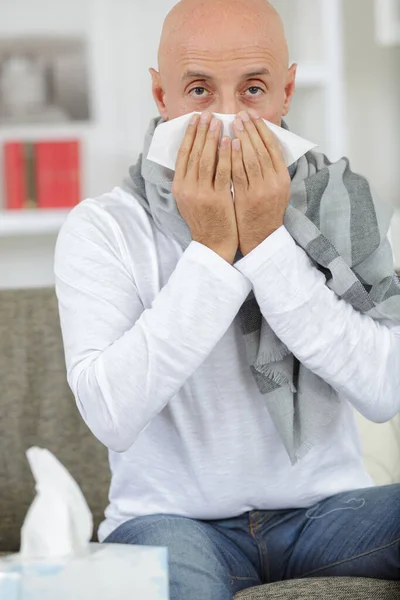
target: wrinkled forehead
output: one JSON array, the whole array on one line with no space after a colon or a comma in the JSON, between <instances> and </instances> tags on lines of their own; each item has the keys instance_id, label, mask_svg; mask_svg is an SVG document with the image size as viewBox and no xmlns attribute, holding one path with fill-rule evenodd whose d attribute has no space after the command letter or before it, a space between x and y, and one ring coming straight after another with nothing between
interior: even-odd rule
<instances>
[{"instance_id":1,"label":"wrinkled forehead","mask_svg":"<svg viewBox=\"0 0 400 600\"><path fill-rule=\"evenodd\" d=\"M195 48L183 48L177 53L173 62L174 66L173 72L175 81L179 78L181 85L194 80L208 81L210 83L222 83L226 81L237 81L260 78L267 80L275 78L284 71L282 64L273 52L261 47L250 45L246 47L234 47L223 52L210 50L206 51Z\"/></svg>"}]
</instances>

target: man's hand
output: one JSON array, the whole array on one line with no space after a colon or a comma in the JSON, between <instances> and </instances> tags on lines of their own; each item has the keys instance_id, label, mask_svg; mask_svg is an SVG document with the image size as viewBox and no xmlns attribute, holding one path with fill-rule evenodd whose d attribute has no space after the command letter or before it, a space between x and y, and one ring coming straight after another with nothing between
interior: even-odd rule
<instances>
[{"instance_id":1,"label":"man's hand","mask_svg":"<svg viewBox=\"0 0 400 600\"><path fill-rule=\"evenodd\" d=\"M234 122L234 127L237 138L232 145L232 177L235 194L235 203L240 249L243 255L247 255L283 224L284 215L290 199L290 177L277 139L261 118L243 111Z\"/></svg>"},{"instance_id":2,"label":"man's hand","mask_svg":"<svg viewBox=\"0 0 400 600\"><path fill-rule=\"evenodd\" d=\"M190 229L193 240L201 243L214 251L227 261L232 264L238 248L238 236L235 212L231 191L231 138L224 138L218 153L221 122L214 118L211 122L211 114L205 112L201 118L195 116L188 128L179 152L175 176L173 184L173 192L180 213Z\"/></svg>"}]
</instances>

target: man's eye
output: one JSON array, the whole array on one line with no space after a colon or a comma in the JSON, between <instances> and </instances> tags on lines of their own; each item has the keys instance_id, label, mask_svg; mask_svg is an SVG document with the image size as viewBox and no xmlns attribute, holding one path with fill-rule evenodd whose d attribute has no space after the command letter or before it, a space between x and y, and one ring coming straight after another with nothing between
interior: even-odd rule
<instances>
[{"instance_id":1,"label":"man's eye","mask_svg":"<svg viewBox=\"0 0 400 600\"><path fill-rule=\"evenodd\" d=\"M252 96L256 96L260 95L259 92L263 92L263 90L261 87L257 86L253 86L249 88L248 88L247 92Z\"/></svg>"},{"instance_id":2,"label":"man's eye","mask_svg":"<svg viewBox=\"0 0 400 600\"><path fill-rule=\"evenodd\" d=\"M190 94L196 97L202 97L206 95L207 91L204 87L195 87L197 88L193 88L190 92Z\"/></svg>"}]
</instances>

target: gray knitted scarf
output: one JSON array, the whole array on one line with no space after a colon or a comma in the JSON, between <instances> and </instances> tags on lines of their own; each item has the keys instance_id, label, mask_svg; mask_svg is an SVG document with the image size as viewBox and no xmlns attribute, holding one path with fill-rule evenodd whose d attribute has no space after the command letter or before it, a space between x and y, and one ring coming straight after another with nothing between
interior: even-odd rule
<instances>
[{"instance_id":1,"label":"gray knitted scarf","mask_svg":"<svg viewBox=\"0 0 400 600\"><path fill-rule=\"evenodd\" d=\"M347 158L332 164L321 153L309 152L289 169L291 177L291 200L286 212L284 224L296 243L303 248L318 269L324 273L328 287L357 310L377 320L390 320L400 323L400 283L394 272L392 251L386 236L390 221L390 209L376 201L366 180L351 172ZM299 363L274 333L262 315L252 292L238 314L246 345L249 364L260 391L264 395L272 419L293 464L324 438L327 429L338 414L340 401L336 392L323 380ZM189 228L181 217L171 191L174 173L146 159L154 131L161 119L154 119L151 124L146 136L143 154L132 168L126 186L162 231L176 239L184 250L191 241Z\"/></svg>"}]
</instances>

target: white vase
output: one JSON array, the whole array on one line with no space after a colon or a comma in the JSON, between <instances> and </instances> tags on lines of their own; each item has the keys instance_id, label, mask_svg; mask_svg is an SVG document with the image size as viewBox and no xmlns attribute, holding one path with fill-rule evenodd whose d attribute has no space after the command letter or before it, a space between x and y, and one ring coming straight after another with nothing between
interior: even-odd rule
<instances>
[{"instance_id":1,"label":"white vase","mask_svg":"<svg viewBox=\"0 0 400 600\"><path fill-rule=\"evenodd\" d=\"M35 59L23 56L12 56L3 63L2 74L0 81L0 91L2 98L5 115L9 117L22 119L27 116L40 112L46 105L46 83L44 69Z\"/></svg>"}]
</instances>

